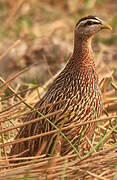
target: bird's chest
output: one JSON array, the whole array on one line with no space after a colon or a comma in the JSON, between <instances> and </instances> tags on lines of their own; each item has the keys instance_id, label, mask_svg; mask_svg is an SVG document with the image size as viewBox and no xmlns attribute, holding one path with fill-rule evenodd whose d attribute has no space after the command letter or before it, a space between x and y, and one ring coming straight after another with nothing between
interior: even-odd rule
<instances>
[{"instance_id":1,"label":"bird's chest","mask_svg":"<svg viewBox=\"0 0 117 180\"><path fill-rule=\"evenodd\" d=\"M102 97L102 95L100 89L98 85L98 77L96 73L93 68L89 68L88 70L82 69L78 75L77 76L77 88L78 90L76 94L76 98L78 103L77 104L80 108L78 110L78 114L82 114L80 113L82 110L83 114L83 115L88 116L88 114L96 114L96 116L99 116L101 112L103 104ZM75 95L75 92L74 93Z\"/></svg>"}]
</instances>

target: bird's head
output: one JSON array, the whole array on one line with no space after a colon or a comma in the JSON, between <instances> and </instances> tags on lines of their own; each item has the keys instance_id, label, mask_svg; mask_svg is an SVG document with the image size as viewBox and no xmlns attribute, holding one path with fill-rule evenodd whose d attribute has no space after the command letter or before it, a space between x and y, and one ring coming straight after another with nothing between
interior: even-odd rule
<instances>
[{"instance_id":1,"label":"bird's head","mask_svg":"<svg viewBox=\"0 0 117 180\"><path fill-rule=\"evenodd\" d=\"M85 38L83 39L87 39L91 37L101 30L104 29L110 29L110 30L112 29L110 25L107 24L97 17L93 16L89 15L91 16L84 17L80 19L77 23L75 27L75 34L76 34L80 37Z\"/></svg>"}]
</instances>

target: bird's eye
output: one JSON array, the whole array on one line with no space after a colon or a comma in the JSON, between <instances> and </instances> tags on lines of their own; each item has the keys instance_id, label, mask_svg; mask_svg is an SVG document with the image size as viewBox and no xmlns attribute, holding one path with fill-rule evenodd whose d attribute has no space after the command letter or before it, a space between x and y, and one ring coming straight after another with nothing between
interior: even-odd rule
<instances>
[{"instance_id":1,"label":"bird's eye","mask_svg":"<svg viewBox=\"0 0 117 180\"><path fill-rule=\"evenodd\" d=\"M84 24L86 25L84 26L91 25L94 23L92 21L88 21Z\"/></svg>"}]
</instances>

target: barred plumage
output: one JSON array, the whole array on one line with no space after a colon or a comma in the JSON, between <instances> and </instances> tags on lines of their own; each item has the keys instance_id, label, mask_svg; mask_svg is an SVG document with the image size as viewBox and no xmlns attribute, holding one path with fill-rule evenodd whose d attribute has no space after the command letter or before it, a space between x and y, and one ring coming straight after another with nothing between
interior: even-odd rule
<instances>
[{"instance_id":1,"label":"barred plumage","mask_svg":"<svg viewBox=\"0 0 117 180\"><path fill-rule=\"evenodd\" d=\"M43 115L47 115L47 114L55 111L61 109L62 112L49 118L58 128L61 127L62 122L64 121L64 127L72 123L78 123L83 122L94 119L100 116L103 106L101 93L98 84L98 77L95 68L93 53L91 47L91 37L96 33L102 29L110 29L110 25L104 25L103 21L96 17L92 16L87 17L83 18L77 23L75 29L74 50L72 55L63 71L62 71L49 88L47 92L42 98L35 106ZM49 154L52 149L56 135L56 134L52 135L41 137L37 139L31 140L27 142L18 143L14 145L11 150L10 155L17 154L22 152L28 149L29 151L22 155L25 156L29 156L36 155L41 148L44 143L46 144L44 148L41 153ZM53 130L55 129L45 119L43 120L32 124L22 128L20 130L16 137L16 139L27 137L34 135L39 134ZM84 127L79 127L75 127L69 130L65 130L64 133L71 142L77 149L79 142L79 138L80 134L84 129ZM60 139L61 147L61 153L62 155L66 154L72 150L68 142L63 138ZM29 121L38 117L39 116L37 112L33 112L28 115L24 121ZM91 129L92 125L88 123L84 134L91 135L94 131L94 129ZM44 108L44 105L50 104L48 103L53 103L53 105ZM57 104L58 100L61 102Z\"/></svg>"}]
</instances>

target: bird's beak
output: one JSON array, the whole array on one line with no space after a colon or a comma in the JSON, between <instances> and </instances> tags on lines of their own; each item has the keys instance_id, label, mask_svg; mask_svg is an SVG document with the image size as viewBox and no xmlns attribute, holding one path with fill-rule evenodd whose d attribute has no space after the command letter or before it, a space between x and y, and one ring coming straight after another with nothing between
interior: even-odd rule
<instances>
[{"instance_id":1,"label":"bird's beak","mask_svg":"<svg viewBox=\"0 0 117 180\"><path fill-rule=\"evenodd\" d=\"M108 24L102 24L101 27L101 29L107 29L112 30L112 27Z\"/></svg>"}]
</instances>

